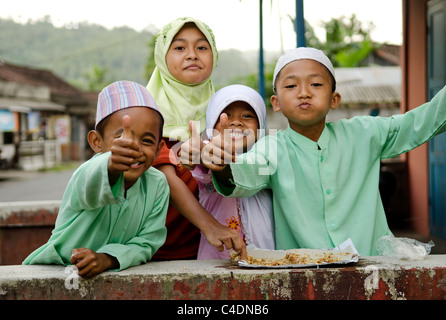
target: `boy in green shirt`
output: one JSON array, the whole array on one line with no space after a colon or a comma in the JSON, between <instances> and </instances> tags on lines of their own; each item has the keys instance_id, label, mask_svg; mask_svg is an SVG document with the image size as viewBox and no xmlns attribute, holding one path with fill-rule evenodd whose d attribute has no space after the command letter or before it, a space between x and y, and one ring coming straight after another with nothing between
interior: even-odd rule
<instances>
[{"instance_id":1,"label":"boy in green shirt","mask_svg":"<svg viewBox=\"0 0 446 320\"><path fill-rule=\"evenodd\" d=\"M98 98L96 128L88 134L89 144L96 153L94 157L80 166L73 175L65 191L53 232L47 243L30 254L22 264L72 264L76 266L79 275L88 278L109 269L120 270L136 265L147 262L164 242L166 237L165 221L169 198L169 188L164 175L151 166L163 146L162 131L164 120L155 102L145 87L136 83L127 81L118 81L104 88Z\"/></svg>"},{"instance_id":2,"label":"boy in green shirt","mask_svg":"<svg viewBox=\"0 0 446 320\"><path fill-rule=\"evenodd\" d=\"M336 123L325 123L326 116L330 109L337 109L341 100L341 95L335 91L335 74L332 64L322 51L311 48L297 48L288 51L278 59L274 74L274 86L275 94L271 99L274 110L282 112L289 122L287 129L259 140L249 152L236 157L236 161L227 166L222 160L234 159L229 137L223 134L214 138L202 151L202 162L212 170L215 186L221 194L233 197L247 197L265 188L272 188L276 241L276 249L305 248L332 248L350 237L359 253L365 256L377 254L376 243L381 236L391 234L387 222L379 191L380 159L393 157L410 150L426 142L435 135L446 131L446 88L442 89L431 101L403 115L396 115L389 118L363 116L340 120ZM227 121L223 114L221 121Z\"/></svg>"}]
</instances>

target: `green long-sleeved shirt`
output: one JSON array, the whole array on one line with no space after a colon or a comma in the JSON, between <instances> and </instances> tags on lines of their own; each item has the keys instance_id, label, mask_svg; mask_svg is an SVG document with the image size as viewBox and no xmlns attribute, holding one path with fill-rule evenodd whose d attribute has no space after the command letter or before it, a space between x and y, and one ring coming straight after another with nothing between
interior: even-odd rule
<instances>
[{"instance_id":1,"label":"green long-sleeved shirt","mask_svg":"<svg viewBox=\"0 0 446 320\"><path fill-rule=\"evenodd\" d=\"M265 188L272 188L276 241L276 249L305 248L332 248L350 237L361 255L377 255L376 242L382 236L390 233L379 192L380 159L393 157L410 150L426 142L435 135L446 130L446 88L443 88L431 101L402 115L396 115L388 118L378 117L358 117L333 123L327 123L318 141L314 142L289 128L273 136L267 136L257 142L250 151L237 157L236 162L230 164L235 188L228 188L218 183L214 175L214 184L221 194L233 197L247 197Z\"/></svg>"},{"instance_id":2,"label":"green long-sleeved shirt","mask_svg":"<svg viewBox=\"0 0 446 320\"><path fill-rule=\"evenodd\" d=\"M116 258L119 262L119 270L147 262L164 242L167 234L165 223L169 197L169 188L164 175L155 168L149 168L125 194L123 176L111 187L108 180L108 173L107 164L110 152L103 154L99 154L83 164L76 170L69 182L63 197L54 229L48 242L33 252L24 260L23 264L70 264L72 249L83 247L102 253L106 253Z\"/></svg>"}]
</instances>

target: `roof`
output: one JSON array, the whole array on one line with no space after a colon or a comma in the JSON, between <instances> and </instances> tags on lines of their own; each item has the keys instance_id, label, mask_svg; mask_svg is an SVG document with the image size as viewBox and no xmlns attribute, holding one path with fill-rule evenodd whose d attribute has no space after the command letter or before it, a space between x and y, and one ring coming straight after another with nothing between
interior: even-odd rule
<instances>
[{"instance_id":1,"label":"roof","mask_svg":"<svg viewBox=\"0 0 446 320\"><path fill-rule=\"evenodd\" d=\"M48 70L38 69L15 65L3 62L0 62L0 80L22 84L36 86L45 86L49 88L52 96L76 101L83 100L82 92Z\"/></svg>"},{"instance_id":2,"label":"roof","mask_svg":"<svg viewBox=\"0 0 446 320\"><path fill-rule=\"evenodd\" d=\"M341 94L342 98L341 103L348 104L355 104L362 103L366 104L379 103L396 103L400 102L401 90L401 71L399 66L374 66L373 67L351 68L336 68L335 71L337 86L337 91Z\"/></svg>"}]
</instances>

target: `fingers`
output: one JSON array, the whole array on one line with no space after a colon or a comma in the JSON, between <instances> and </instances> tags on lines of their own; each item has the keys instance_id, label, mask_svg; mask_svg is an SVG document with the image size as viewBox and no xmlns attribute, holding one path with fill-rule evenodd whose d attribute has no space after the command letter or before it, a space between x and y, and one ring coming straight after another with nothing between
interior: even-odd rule
<instances>
[{"instance_id":1,"label":"fingers","mask_svg":"<svg viewBox=\"0 0 446 320\"><path fill-rule=\"evenodd\" d=\"M110 149L111 153L109 165L109 169L113 171L113 172L118 171L120 172L129 170L132 165L136 164L142 155L141 149L139 144L134 138L131 128L131 117L125 114L122 118L122 132L120 137L113 140L113 144Z\"/></svg>"},{"instance_id":2,"label":"fingers","mask_svg":"<svg viewBox=\"0 0 446 320\"><path fill-rule=\"evenodd\" d=\"M218 223L215 228L211 231L205 234L206 237L209 243L213 246L221 253L224 249L228 250L232 249L239 253L242 259L247 259L247 254L246 245L240 235L238 231L226 227Z\"/></svg>"},{"instance_id":3,"label":"fingers","mask_svg":"<svg viewBox=\"0 0 446 320\"><path fill-rule=\"evenodd\" d=\"M94 251L90 249L86 248L78 248L72 250L71 263L77 268L77 272L79 276L81 276L85 278L89 278L103 271L103 267L98 259L99 255Z\"/></svg>"},{"instance_id":4,"label":"fingers","mask_svg":"<svg viewBox=\"0 0 446 320\"><path fill-rule=\"evenodd\" d=\"M189 127L191 134L191 138L187 141L181 145L181 148L179 153L180 161L184 167L190 170L194 169L196 164L199 164L201 159L200 155L202 146L203 144L201 140L200 136L196 128L194 121L189 121Z\"/></svg>"},{"instance_id":5,"label":"fingers","mask_svg":"<svg viewBox=\"0 0 446 320\"><path fill-rule=\"evenodd\" d=\"M126 115L124 115L122 119L123 132L121 136L122 139L133 139L133 137L131 129L131 120L130 116Z\"/></svg>"},{"instance_id":6,"label":"fingers","mask_svg":"<svg viewBox=\"0 0 446 320\"><path fill-rule=\"evenodd\" d=\"M195 125L195 123L192 119L190 122L189 120L189 127L191 134L191 138L195 141L200 140L200 137Z\"/></svg>"}]
</instances>

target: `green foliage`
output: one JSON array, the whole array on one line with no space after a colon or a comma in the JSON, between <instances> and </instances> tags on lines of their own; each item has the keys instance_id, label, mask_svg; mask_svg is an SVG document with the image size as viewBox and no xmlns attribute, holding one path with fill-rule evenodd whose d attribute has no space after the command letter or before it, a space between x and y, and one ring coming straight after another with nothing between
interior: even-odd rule
<instances>
[{"instance_id":1,"label":"green foliage","mask_svg":"<svg viewBox=\"0 0 446 320\"><path fill-rule=\"evenodd\" d=\"M120 80L131 80L143 84L147 84L144 75L144 64L147 53L146 44L148 40L152 38L152 34L147 31L138 32L128 27L115 28L110 30L98 25L85 22L80 22L72 26L55 28L49 17L34 21L29 21L25 24L20 24L8 19L0 19L0 57L7 62L36 68L49 69L71 83L86 91L92 88L96 89L105 83ZM98 82L95 86L94 82Z\"/></svg>"},{"instance_id":2,"label":"green foliage","mask_svg":"<svg viewBox=\"0 0 446 320\"><path fill-rule=\"evenodd\" d=\"M327 22L323 22L322 25L326 31L326 41L314 46L324 51L330 59L335 67L355 67L371 53L379 45L371 40L370 34L374 27L372 22L360 22L354 13L350 17L342 16L339 18L333 18Z\"/></svg>"}]
</instances>

